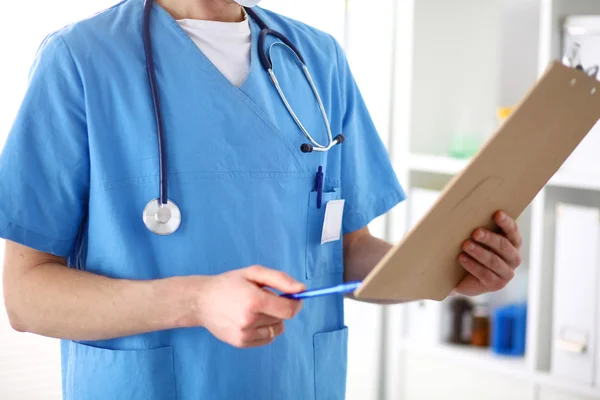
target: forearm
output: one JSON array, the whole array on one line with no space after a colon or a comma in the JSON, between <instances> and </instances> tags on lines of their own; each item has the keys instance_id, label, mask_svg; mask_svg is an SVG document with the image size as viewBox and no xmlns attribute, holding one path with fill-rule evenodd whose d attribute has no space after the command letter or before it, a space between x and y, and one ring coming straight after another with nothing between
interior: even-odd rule
<instances>
[{"instance_id":1,"label":"forearm","mask_svg":"<svg viewBox=\"0 0 600 400\"><path fill-rule=\"evenodd\" d=\"M344 247L345 273L345 281L362 281L372 270L392 247L390 243L375 237L369 234L364 234Z\"/></svg>"},{"instance_id":2,"label":"forearm","mask_svg":"<svg viewBox=\"0 0 600 400\"><path fill-rule=\"evenodd\" d=\"M185 325L191 305L186 303L186 291L181 289L181 285L177 278L151 281L134 281L113 279L70 268L56 263L49 263L34 267L20 273L13 271L5 276L5 301L11 322L16 329L50 337L75 340L101 340L172 328Z\"/></svg>"},{"instance_id":3,"label":"forearm","mask_svg":"<svg viewBox=\"0 0 600 400\"><path fill-rule=\"evenodd\" d=\"M362 281L388 252L393 246L389 243L381 239L374 237L367 232L349 243L347 246L344 246L345 272L345 281ZM378 304L397 304L402 301L390 300L378 300L360 299L360 301ZM355 299L351 294L349 298Z\"/></svg>"}]
</instances>

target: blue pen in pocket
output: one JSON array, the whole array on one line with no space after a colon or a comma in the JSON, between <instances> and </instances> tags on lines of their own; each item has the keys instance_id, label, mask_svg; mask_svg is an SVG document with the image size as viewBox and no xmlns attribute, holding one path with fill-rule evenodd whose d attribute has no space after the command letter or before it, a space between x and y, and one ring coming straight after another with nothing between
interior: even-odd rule
<instances>
[{"instance_id":1,"label":"blue pen in pocket","mask_svg":"<svg viewBox=\"0 0 600 400\"><path fill-rule=\"evenodd\" d=\"M320 209L322 204L322 196L324 180L324 176L322 170L322 166L318 166L318 171L316 175L316 179L317 201L317 208Z\"/></svg>"}]
</instances>

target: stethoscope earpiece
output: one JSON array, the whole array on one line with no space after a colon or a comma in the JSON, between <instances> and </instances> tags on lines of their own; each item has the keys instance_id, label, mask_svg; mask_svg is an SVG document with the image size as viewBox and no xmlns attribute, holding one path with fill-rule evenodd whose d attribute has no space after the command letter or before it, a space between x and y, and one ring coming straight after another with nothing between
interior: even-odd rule
<instances>
[{"instance_id":1,"label":"stethoscope earpiece","mask_svg":"<svg viewBox=\"0 0 600 400\"><path fill-rule=\"evenodd\" d=\"M314 151L318 151L322 152L327 151L334 146L343 143L345 139L343 135L341 134L340 134L333 138L331 145L326 147L320 147L316 149L315 149L313 145L308 143L305 143L300 146L300 150L304 153L310 153Z\"/></svg>"},{"instance_id":2,"label":"stethoscope earpiece","mask_svg":"<svg viewBox=\"0 0 600 400\"><path fill-rule=\"evenodd\" d=\"M301 145L300 150L304 153L311 153L313 150L313 146L311 144L305 143Z\"/></svg>"}]
</instances>

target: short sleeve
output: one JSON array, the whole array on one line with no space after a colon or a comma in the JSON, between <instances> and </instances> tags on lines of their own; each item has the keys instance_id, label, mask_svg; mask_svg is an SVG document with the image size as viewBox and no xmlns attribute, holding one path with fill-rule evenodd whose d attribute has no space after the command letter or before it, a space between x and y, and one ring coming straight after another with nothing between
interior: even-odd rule
<instances>
[{"instance_id":1,"label":"short sleeve","mask_svg":"<svg viewBox=\"0 0 600 400\"><path fill-rule=\"evenodd\" d=\"M46 39L39 49L30 72L27 90L0 156L0 237L49 253L65 257L71 254L86 211L89 188L89 158L83 86L76 66L67 46L60 36L54 35Z\"/></svg>"},{"instance_id":2,"label":"short sleeve","mask_svg":"<svg viewBox=\"0 0 600 400\"><path fill-rule=\"evenodd\" d=\"M341 108L343 116L342 125L342 132L345 138L342 148L341 178L342 190L345 201L343 223L343 234L358 230L366 226L374 219L386 213L406 198L405 193L393 169L389 155L381 138L378 133L357 85L353 77L347 60L340 46L335 42L338 56L338 75L340 84Z\"/></svg>"}]
</instances>

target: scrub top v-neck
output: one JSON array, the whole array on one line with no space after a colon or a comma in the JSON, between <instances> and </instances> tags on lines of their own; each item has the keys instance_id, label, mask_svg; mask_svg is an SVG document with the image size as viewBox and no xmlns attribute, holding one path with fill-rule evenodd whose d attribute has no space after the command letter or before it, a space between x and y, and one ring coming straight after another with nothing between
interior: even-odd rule
<instances>
[{"instance_id":1,"label":"scrub top v-neck","mask_svg":"<svg viewBox=\"0 0 600 400\"><path fill-rule=\"evenodd\" d=\"M183 19L177 20L178 24L194 42L197 46L215 66L234 86L238 87L245 81L250 69L251 32L247 13L244 10L242 22L230 22L190 19Z\"/></svg>"},{"instance_id":2,"label":"scrub top v-neck","mask_svg":"<svg viewBox=\"0 0 600 400\"><path fill-rule=\"evenodd\" d=\"M163 237L148 232L141 217L146 202L157 195L159 172L153 108L145 67L141 28L143 0L126 0L111 8L52 34L44 40L35 58L27 91L0 158L0 237L69 259L69 266L113 278L139 280L196 275L213 275L255 264L284 271L312 288L342 283L344 264L341 239L320 244L325 211L328 201L345 200L341 234L359 230L406 198L341 49L330 35L261 8L254 8L270 27L282 32L298 47L313 75L335 134L343 133L346 142L326 153L303 154L298 150L305 140L258 61L257 36L259 29L252 20L251 72L239 88L227 80L166 11L155 4L151 21L152 41L168 146L169 197L179 205L185 217L176 233ZM61 341L64 399L158 400L175 399L343 399L345 391L348 330L344 322L342 297L330 296L306 301L301 312L285 325L285 333L268 346L241 350L219 341L205 328L174 329L100 341ZM292 56L277 45L272 54L275 72L292 107L318 142L327 136L311 90ZM324 172L322 207L318 207L314 176L320 165Z\"/></svg>"}]
</instances>

